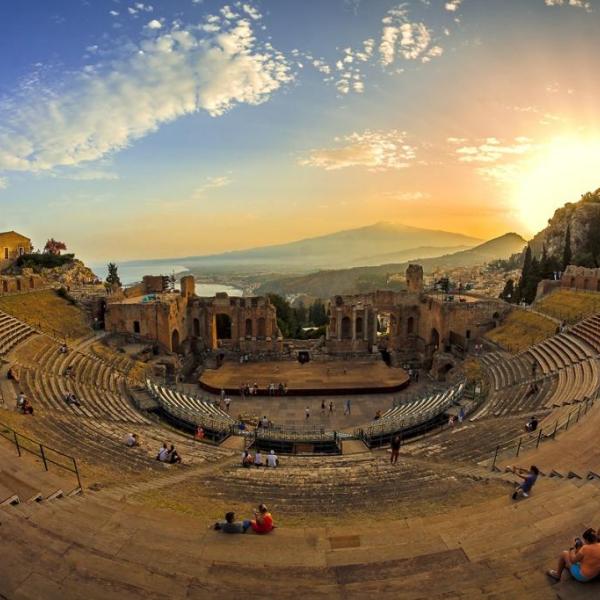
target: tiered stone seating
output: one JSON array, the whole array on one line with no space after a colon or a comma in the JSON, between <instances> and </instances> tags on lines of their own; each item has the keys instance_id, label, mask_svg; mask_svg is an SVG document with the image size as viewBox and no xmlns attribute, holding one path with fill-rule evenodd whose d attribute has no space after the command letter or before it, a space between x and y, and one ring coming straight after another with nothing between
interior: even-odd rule
<instances>
[{"instance_id":1,"label":"tiered stone seating","mask_svg":"<svg viewBox=\"0 0 600 600\"><path fill-rule=\"evenodd\" d=\"M492 352L481 357L491 387L487 403L476 413L475 419L491 415L498 416L524 412L533 413L567 404L579 402L594 394L600 385L600 376L597 356L600 345L600 316L584 320L566 332L560 333L533 346L521 354L514 356L504 352ZM531 393L532 385L534 381L538 388L535 393ZM538 365L537 369L533 369L534 364Z\"/></svg>"},{"instance_id":2,"label":"tiered stone seating","mask_svg":"<svg viewBox=\"0 0 600 600\"><path fill-rule=\"evenodd\" d=\"M146 385L148 390L166 412L196 425L200 425L206 429L210 429L214 431L229 431L236 422L231 416L213 403L199 399L166 387L155 384L147 379Z\"/></svg>"},{"instance_id":3,"label":"tiered stone seating","mask_svg":"<svg viewBox=\"0 0 600 600\"><path fill-rule=\"evenodd\" d=\"M600 424L600 400L596 400L594 404L584 416L585 407L581 404L578 410L571 406L570 433L561 435L551 442L542 444L537 448L527 451L520 457L519 461L528 464L535 464L547 475L554 475L565 477L576 477L582 479L591 478L600 479L600 446L597 441ZM509 458L503 464L512 464ZM561 417L566 420L566 413Z\"/></svg>"},{"instance_id":4,"label":"tiered stone seating","mask_svg":"<svg viewBox=\"0 0 600 600\"><path fill-rule=\"evenodd\" d=\"M378 519L378 502L362 501L363 517L343 519L326 528L321 521L302 528L280 527L268 536L226 536L208 528L211 519L169 512L123 501L123 494L93 493L44 505L17 506L0 509L3 534L0 538L0 594L20 600L80 598L187 599L243 595L264 598L401 598L409 600L463 598L591 599L597 597L599 582L582 585L569 580L554 586L545 576L543 570L553 565L558 551L600 514L600 489L594 481L579 488L570 481L541 481L527 501L514 503L494 488L485 500L447 508L436 514L407 514L401 518ZM337 489L330 494L318 494L311 505L297 493L290 504L301 502L314 520L335 509ZM276 471L242 471L247 482L273 477L296 469L291 465ZM249 512L254 493L245 494L242 487L231 492L247 500ZM419 494L427 484L422 479L408 496ZM402 470L396 469L398 485L402 485ZM439 477L432 478L430 488L439 485Z\"/></svg>"},{"instance_id":5,"label":"tiered stone seating","mask_svg":"<svg viewBox=\"0 0 600 600\"><path fill-rule=\"evenodd\" d=\"M8 353L15 346L34 334L35 330L28 325L5 313L0 310L0 356Z\"/></svg>"},{"instance_id":6,"label":"tiered stone seating","mask_svg":"<svg viewBox=\"0 0 600 600\"><path fill-rule=\"evenodd\" d=\"M595 355L600 354L600 315L595 315L580 322L569 329L569 333L571 337L592 348Z\"/></svg>"},{"instance_id":7,"label":"tiered stone seating","mask_svg":"<svg viewBox=\"0 0 600 600\"><path fill-rule=\"evenodd\" d=\"M154 458L163 442L174 443L186 464L218 460L231 453L226 450L222 450L206 443L197 442L189 437L160 425L135 409L128 397L125 377L100 360L74 350L64 354L59 351L60 345L49 338L37 338L20 347L16 358L20 365L20 387L30 399L35 409L35 417L28 424L44 442L60 450L73 452L73 447L87 463L143 473L166 468ZM137 433L141 441L140 448L127 448L124 443L127 433ZM68 392L75 394L80 405L66 403L65 397ZM72 376L65 376L66 366L72 366Z\"/></svg>"},{"instance_id":8,"label":"tiered stone seating","mask_svg":"<svg viewBox=\"0 0 600 600\"><path fill-rule=\"evenodd\" d=\"M375 437L389 434L418 426L434 419L445 413L447 409L461 399L464 389L464 383L461 383L445 391L427 395L408 402L399 404L385 412L379 419L372 422L363 430L366 437Z\"/></svg>"}]
</instances>

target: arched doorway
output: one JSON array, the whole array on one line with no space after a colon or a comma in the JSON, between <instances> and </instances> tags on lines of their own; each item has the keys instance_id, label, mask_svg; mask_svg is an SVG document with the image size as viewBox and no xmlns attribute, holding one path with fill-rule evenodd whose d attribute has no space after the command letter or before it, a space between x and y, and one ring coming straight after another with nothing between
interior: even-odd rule
<instances>
[{"instance_id":1,"label":"arched doorway","mask_svg":"<svg viewBox=\"0 0 600 600\"><path fill-rule=\"evenodd\" d=\"M34 289L35 285L34 279L35 278L31 277L29 279L29 285L30 289Z\"/></svg>"},{"instance_id":2,"label":"arched doorway","mask_svg":"<svg viewBox=\"0 0 600 600\"><path fill-rule=\"evenodd\" d=\"M16 281L16 287L17 291L21 291L22 287L21 281L22 280L18 279Z\"/></svg>"},{"instance_id":3,"label":"arched doorway","mask_svg":"<svg viewBox=\"0 0 600 600\"><path fill-rule=\"evenodd\" d=\"M193 321L193 333L194 337L199 337L200 335L200 322L198 318L194 318Z\"/></svg>"},{"instance_id":4,"label":"arched doorway","mask_svg":"<svg viewBox=\"0 0 600 600\"><path fill-rule=\"evenodd\" d=\"M342 318L342 339L352 339L352 325L351 320L348 316Z\"/></svg>"},{"instance_id":5,"label":"arched doorway","mask_svg":"<svg viewBox=\"0 0 600 600\"><path fill-rule=\"evenodd\" d=\"M358 317L356 318L355 329L355 335L357 339L362 339L364 335L364 328L363 319L362 317Z\"/></svg>"},{"instance_id":6,"label":"arched doorway","mask_svg":"<svg viewBox=\"0 0 600 600\"><path fill-rule=\"evenodd\" d=\"M445 381L447 376L448 372L454 368L454 367L455 366L450 363L446 363L440 367L439 368L437 372L437 379L440 381Z\"/></svg>"},{"instance_id":7,"label":"arched doorway","mask_svg":"<svg viewBox=\"0 0 600 600\"><path fill-rule=\"evenodd\" d=\"M414 330L415 320L412 316L408 318L407 323L407 335L410 335L414 333Z\"/></svg>"},{"instance_id":8,"label":"arched doorway","mask_svg":"<svg viewBox=\"0 0 600 600\"><path fill-rule=\"evenodd\" d=\"M172 333L171 340L171 348L172 352L179 352L179 348L180 342L179 333L177 329L174 329Z\"/></svg>"},{"instance_id":9,"label":"arched doorway","mask_svg":"<svg viewBox=\"0 0 600 600\"><path fill-rule=\"evenodd\" d=\"M226 314L216 314L216 319L217 339L231 339L232 335L232 329L231 318Z\"/></svg>"},{"instance_id":10,"label":"arched doorway","mask_svg":"<svg viewBox=\"0 0 600 600\"><path fill-rule=\"evenodd\" d=\"M248 318L245 321L245 337L250 338L253 336L253 323L252 319Z\"/></svg>"},{"instance_id":11,"label":"arched doorway","mask_svg":"<svg viewBox=\"0 0 600 600\"><path fill-rule=\"evenodd\" d=\"M432 328L431 333L431 338L430 342L434 350L437 350L439 347L439 342L440 340L439 333L436 328Z\"/></svg>"},{"instance_id":12,"label":"arched doorway","mask_svg":"<svg viewBox=\"0 0 600 600\"><path fill-rule=\"evenodd\" d=\"M266 336L266 322L264 317L260 317L257 321L257 337L260 339L264 339Z\"/></svg>"}]
</instances>

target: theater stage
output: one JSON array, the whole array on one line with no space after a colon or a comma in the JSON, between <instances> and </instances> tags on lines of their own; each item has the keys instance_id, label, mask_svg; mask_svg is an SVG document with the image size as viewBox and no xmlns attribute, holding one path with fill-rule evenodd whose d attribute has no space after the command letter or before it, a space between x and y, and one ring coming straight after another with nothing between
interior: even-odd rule
<instances>
[{"instance_id":1,"label":"theater stage","mask_svg":"<svg viewBox=\"0 0 600 600\"><path fill-rule=\"evenodd\" d=\"M200 379L200 386L206 391L218 394L222 388L230 395L239 395L241 386L259 384L259 395L268 395L268 384L286 383L288 395L300 396L317 395L336 395L390 393L398 392L409 385L409 375L402 369L388 367L384 362L350 361L300 363L295 361L279 361L275 362L252 362L241 364L227 361L218 369L205 370Z\"/></svg>"}]
</instances>

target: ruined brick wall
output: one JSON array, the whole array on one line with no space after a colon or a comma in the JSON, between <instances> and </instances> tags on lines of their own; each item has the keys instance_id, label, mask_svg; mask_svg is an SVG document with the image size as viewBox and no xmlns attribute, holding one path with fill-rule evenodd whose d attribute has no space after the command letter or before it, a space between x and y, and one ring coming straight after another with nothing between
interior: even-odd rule
<instances>
[{"instance_id":1,"label":"ruined brick wall","mask_svg":"<svg viewBox=\"0 0 600 600\"><path fill-rule=\"evenodd\" d=\"M41 276L33 274L29 275L13 276L0 276L0 295L19 293L41 289L47 285Z\"/></svg>"},{"instance_id":2,"label":"ruined brick wall","mask_svg":"<svg viewBox=\"0 0 600 600\"><path fill-rule=\"evenodd\" d=\"M147 291L146 285L138 289L137 300L118 293L108 297L105 318L106 331L132 334L160 343L166 350L186 353L192 350L192 346L215 350L220 349L248 352L281 352L283 347L281 334L277 325L276 309L267 298L234 298L222 293L213 298L201 298L194 295L195 283L193 276L187 276L181 279L181 293L156 294L156 300L142 301Z\"/></svg>"},{"instance_id":3,"label":"ruined brick wall","mask_svg":"<svg viewBox=\"0 0 600 600\"><path fill-rule=\"evenodd\" d=\"M588 268L571 265L569 265L562 274L561 283L561 287L579 290L590 291L600 291L600 269L596 268Z\"/></svg>"}]
</instances>

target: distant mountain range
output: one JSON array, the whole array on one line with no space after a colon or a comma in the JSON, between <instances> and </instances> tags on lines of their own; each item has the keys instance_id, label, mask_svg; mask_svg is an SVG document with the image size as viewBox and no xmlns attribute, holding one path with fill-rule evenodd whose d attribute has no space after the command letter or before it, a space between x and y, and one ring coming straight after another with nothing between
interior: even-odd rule
<instances>
[{"instance_id":1,"label":"distant mountain range","mask_svg":"<svg viewBox=\"0 0 600 600\"><path fill-rule=\"evenodd\" d=\"M314 272L308 275L276 278L265 282L256 291L257 295L272 292L282 294L291 294L300 293L325 298L338 294L351 294L369 291L379 288L389 288L389 275L402 274L408 265L408 261L400 263L390 263L377 266L358 267L347 269L338 269ZM470 267L484 264L497 259L505 259L518 252L522 251L527 242L516 233L509 233L469 249L434 257L409 259L421 265L426 273L438 268Z\"/></svg>"},{"instance_id":2,"label":"distant mountain range","mask_svg":"<svg viewBox=\"0 0 600 600\"><path fill-rule=\"evenodd\" d=\"M300 272L322 268L339 268L366 265L376 265L385 262L405 261L421 256L430 257L469 248L479 244L482 240L465 235L443 231L424 229L388 222L381 222L369 226L336 232L331 234L305 239L288 243L228 252L220 254L173 259L191 269L208 267L219 268L234 266L238 268L259 266L267 270L283 266L288 271Z\"/></svg>"}]
</instances>

